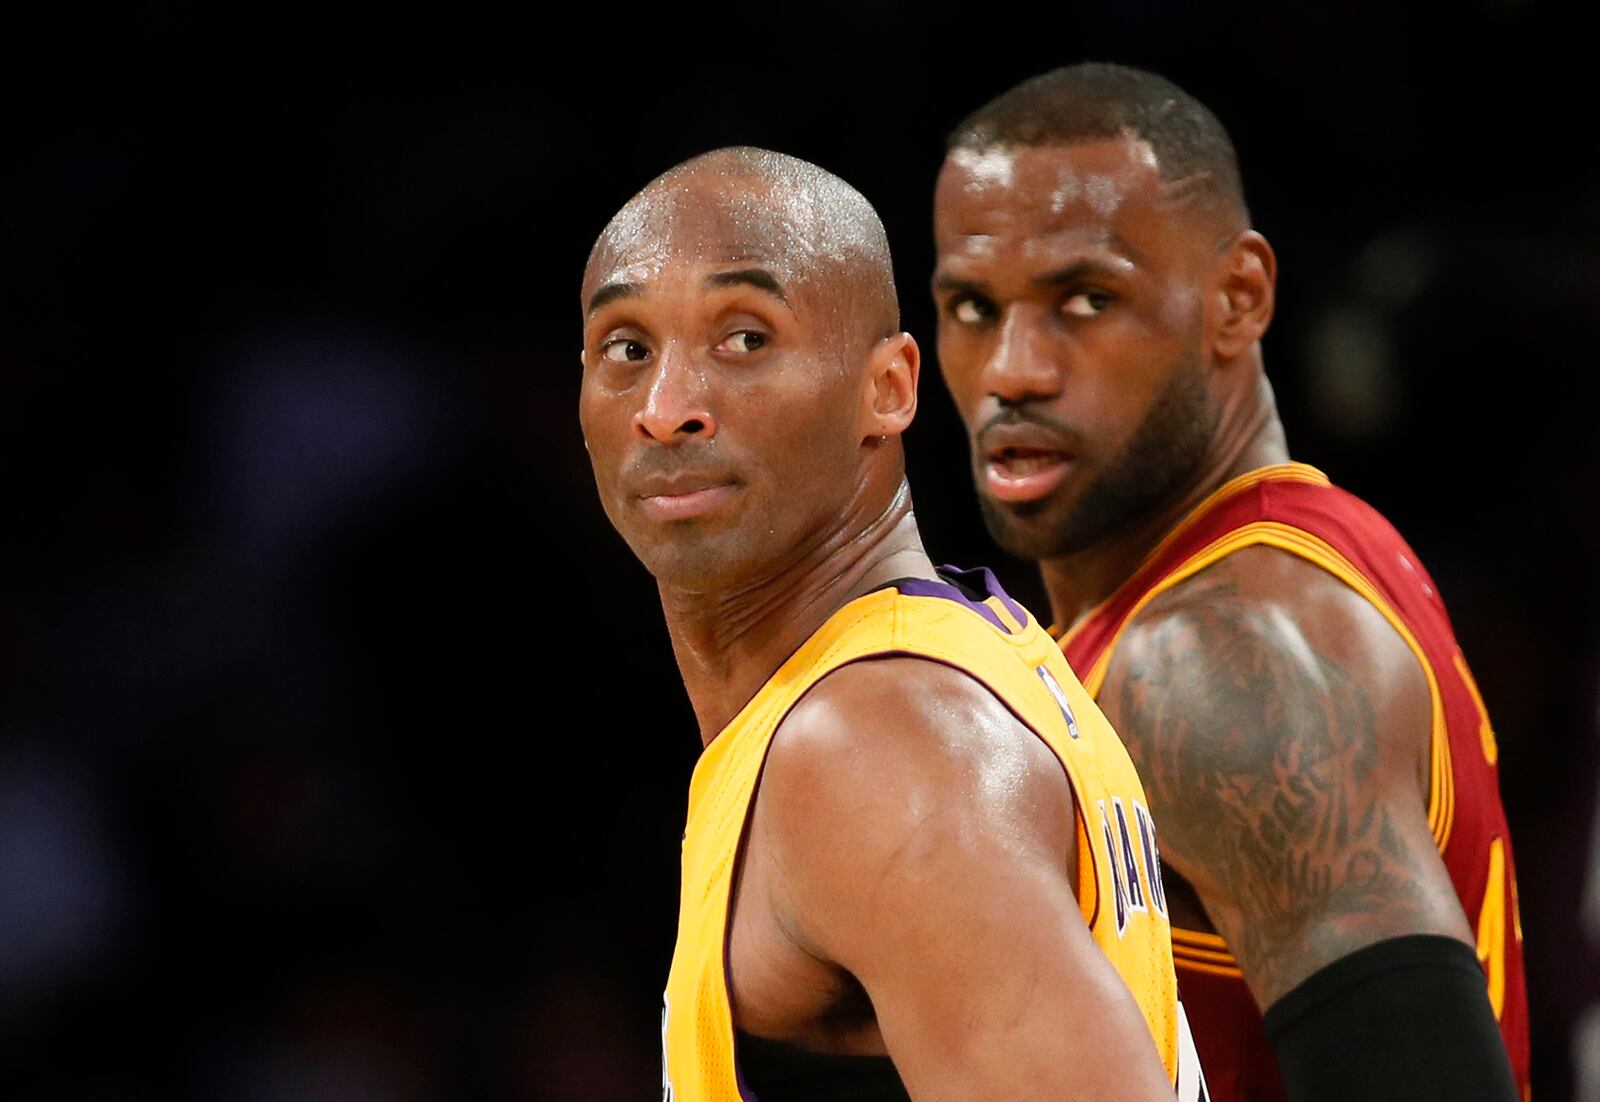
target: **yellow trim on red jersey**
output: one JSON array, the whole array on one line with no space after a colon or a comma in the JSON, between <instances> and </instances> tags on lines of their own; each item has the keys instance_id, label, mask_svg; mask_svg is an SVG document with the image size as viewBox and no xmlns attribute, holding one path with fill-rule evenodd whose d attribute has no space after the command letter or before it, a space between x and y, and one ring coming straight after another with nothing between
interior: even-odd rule
<instances>
[{"instance_id":1,"label":"yellow trim on red jersey","mask_svg":"<svg viewBox=\"0 0 1600 1102\"><path fill-rule=\"evenodd\" d=\"M1182 944L1185 948L1200 952L1210 952L1228 955L1225 941L1219 934L1191 930L1174 926L1172 930L1174 945Z\"/></svg>"},{"instance_id":2,"label":"yellow trim on red jersey","mask_svg":"<svg viewBox=\"0 0 1600 1102\"><path fill-rule=\"evenodd\" d=\"M1522 923L1520 913L1520 904L1516 877L1513 874L1510 878L1510 886L1513 916L1513 926L1517 942L1520 944L1524 941Z\"/></svg>"},{"instance_id":3,"label":"yellow trim on red jersey","mask_svg":"<svg viewBox=\"0 0 1600 1102\"><path fill-rule=\"evenodd\" d=\"M1223 965L1191 959L1183 956L1174 951L1174 966L1177 971L1191 971L1243 980L1242 971L1235 965Z\"/></svg>"},{"instance_id":4,"label":"yellow trim on red jersey","mask_svg":"<svg viewBox=\"0 0 1600 1102\"><path fill-rule=\"evenodd\" d=\"M1175 960L1180 957L1186 961L1211 965L1237 968L1237 962L1229 952L1212 952L1185 947L1181 947L1175 944L1173 952Z\"/></svg>"},{"instance_id":5,"label":"yellow trim on red jersey","mask_svg":"<svg viewBox=\"0 0 1600 1102\"><path fill-rule=\"evenodd\" d=\"M1476 954L1486 973L1489 1000L1497 1022L1502 1018L1505 1000L1506 888L1505 842L1497 837L1492 841L1489 853L1489 866L1483 902L1476 924Z\"/></svg>"},{"instance_id":6,"label":"yellow trim on red jersey","mask_svg":"<svg viewBox=\"0 0 1600 1102\"><path fill-rule=\"evenodd\" d=\"M1331 480L1317 468L1296 461L1254 469L1230 480L1212 492L1184 517L1144 558L1130 577L1135 577L1166 552L1179 537L1222 500L1267 481L1299 481L1331 487ZM1095 617L1116 594L1114 594L1082 616L1072 625L1064 629L1052 624L1048 631L1065 649L1078 631Z\"/></svg>"},{"instance_id":7,"label":"yellow trim on red jersey","mask_svg":"<svg viewBox=\"0 0 1600 1102\"><path fill-rule=\"evenodd\" d=\"M1497 764L1498 754L1496 741L1483 698L1462 652L1458 648L1454 657L1455 666L1477 709L1480 719L1479 733L1481 746L1487 763L1492 766Z\"/></svg>"},{"instance_id":8,"label":"yellow trim on red jersey","mask_svg":"<svg viewBox=\"0 0 1600 1102\"><path fill-rule=\"evenodd\" d=\"M1220 936L1212 933L1184 929L1174 926L1172 930L1174 964L1179 968L1188 968L1213 974L1243 978L1235 959Z\"/></svg>"}]
</instances>

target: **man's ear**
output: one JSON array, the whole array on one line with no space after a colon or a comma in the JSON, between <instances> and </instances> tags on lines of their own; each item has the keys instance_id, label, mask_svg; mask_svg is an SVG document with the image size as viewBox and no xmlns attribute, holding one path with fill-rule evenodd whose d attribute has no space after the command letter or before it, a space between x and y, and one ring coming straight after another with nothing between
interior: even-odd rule
<instances>
[{"instance_id":1,"label":"man's ear","mask_svg":"<svg viewBox=\"0 0 1600 1102\"><path fill-rule=\"evenodd\" d=\"M1259 232L1247 230L1236 237L1218 257L1216 289L1213 298L1217 319L1213 347L1219 361L1226 362L1235 359L1261 339L1270 324L1275 304L1276 258L1271 246Z\"/></svg>"},{"instance_id":2,"label":"man's ear","mask_svg":"<svg viewBox=\"0 0 1600 1102\"><path fill-rule=\"evenodd\" d=\"M914 419L917 405L917 388L921 364L920 349L910 333L900 332L878 341L870 353L863 389L861 435L863 439L901 435Z\"/></svg>"}]
</instances>

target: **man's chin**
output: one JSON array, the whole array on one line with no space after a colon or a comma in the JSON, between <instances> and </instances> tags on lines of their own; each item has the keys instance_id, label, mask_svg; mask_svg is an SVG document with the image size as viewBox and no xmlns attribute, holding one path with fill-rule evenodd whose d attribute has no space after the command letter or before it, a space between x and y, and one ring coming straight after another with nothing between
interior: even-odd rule
<instances>
[{"instance_id":1,"label":"man's chin","mask_svg":"<svg viewBox=\"0 0 1600 1102\"><path fill-rule=\"evenodd\" d=\"M1039 560L1053 557L1061 553L1064 535L1061 522L1064 510L1058 503L1048 500L1020 503L1001 502L989 497L980 495L981 510L991 538L1008 554L1025 560Z\"/></svg>"},{"instance_id":2,"label":"man's chin","mask_svg":"<svg viewBox=\"0 0 1600 1102\"><path fill-rule=\"evenodd\" d=\"M731 538L732 533L701 533L679 532L676 538L651 540L648 546L634 546L635 554L661 587L682 592L712 594L737 587L759 570L759 564L752 563L752 549Z\"/></svg>"}]
</instances>

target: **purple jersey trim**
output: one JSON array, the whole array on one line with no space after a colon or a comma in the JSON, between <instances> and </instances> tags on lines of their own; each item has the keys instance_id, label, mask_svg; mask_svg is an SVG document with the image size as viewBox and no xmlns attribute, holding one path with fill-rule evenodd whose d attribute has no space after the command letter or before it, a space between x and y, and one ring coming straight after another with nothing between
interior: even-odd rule
<instances>
[{"instance_id":1,"label":"purple jersey trim","mask_svg":"<svg viewBox=\"0 0 1600 1102\"><path fill-rule=\"evenodd\" d=\"M905 579L893 583L896 590L905 596L942 598L956 601L983 617L998 629L1007 634L1012 634L1011 630L988 605L970 598L964 590L951 582L922 579ZM940 575L961 583L971 590L984 593L988 597L998 597L1019 624L1027 625L1028 613L1004 592L991 570L984 567L966 570L946 565L936 568Z\"/></svg>"}]
</instances>

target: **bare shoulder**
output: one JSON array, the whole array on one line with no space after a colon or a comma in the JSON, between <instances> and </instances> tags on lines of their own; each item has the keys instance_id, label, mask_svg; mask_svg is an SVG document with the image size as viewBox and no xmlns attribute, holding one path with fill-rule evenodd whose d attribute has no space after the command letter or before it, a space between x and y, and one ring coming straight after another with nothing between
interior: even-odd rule
<instances>
[{"instance_id":1,"label":"bare shoulder","mask_svg":"<svg viewBox=\"0 0 1600 1102\"><path fill-rule=\"evenodd\" d=\"M931 882L979 852L988 860L1061 861L1074 855L1074 811L1070 787L1054 754L985 687L959 670L923 659L893 658L853 663L829 674L786 717L774 738L763 775L753 828L775 861L785 897L808 903L795 909L815 912L915 881Z\"/></svg>"},{"instance_id":2,"label":"bare shoulder","mask_svg":"<svg viewBox=\"0 0 1600 1102\"><path fill-rule=\"evenodd\" d=\"M838 765L839 754L853 761L875 758L889 764L953 775L969 771L1018 770L1055 760L1049 750L987 687L962 670L924 658L896 657L856 662L832 672L792 709L781 725L769 768L791 769L805 762L826 770Z\"/></svg>"},{"instance_id":3,"label":"bare shoulder","mask_svg":"<svg viewBox=\"0 0 1600 1102\"><path fill-rule=\"evenodd\" d=\"M1425 783L1432 703L1425 676L1402 636L1369 601L1318 566L1276 549L1255 546L1235 553L1161 595L1141 612L1119 643L1100 694L1101 705L1126 742L1148 790L1163 838L1163 857L1195 887L1264 1006L1322 965L1383 937L1423 932L1465 936L1465 922L1427 827Z\"/></svg>"},{"instance_id":4,"label":"bare shoulder","mask_svg":"<svg viewBox=\"0 0 1600 1102\"><path fill-rule=\"evenodd\" d=\"M1403 637L1372 602L1325 569L1297 555L1270 546L1256 545L1236 551L1210 568L1174 587L1151 604L1143 621L1153 625L1168 615L1196 612L1213 603L1223 610L1251 608L1271 615L1267 620L1281 632L1295 632L1321 653L1328 653L1351 666L1368 665L1367 674L1389 668L1398 678L1371 677L1376 689L1402 691L1426 682Z\"/></svg>"},{"instance_id":5,"label":"bare shoulder","mask_svg":"<svg viewBox=\"0 0 1600 1102\"><path fill-rule=\"evenodd\" d=\"M1238 660L1269 661L1336 692L1341 684L1358 690L1365 707L1403 713L1394 717L1412 731L1410 739L1391 722L1385 728L1402 742L1425 747L1430 701L1426 678L1404 638L1375 605L1342 581L1311 562L1272 547L1256 546L1242 549L1160 595L1135 617L1112 660L1123 671L1162 657L1210 674L1236 668Z\"/></svg>"},{"instance_id":6,"label":"bare shoulder","mask_svg":"<svg viewBox=\"0 0 1600 1102\"><path fill-rule=\"evenodd\" d=\"M1146 752L1143 717L1151 704L1181 705L1218 718L1265 719L1280 709L1313 706L1352 736L1370 727L1374 738L1351 745L1367 758L1385 757L1383 779L1400 787L1412 781L1418 802L1424 801L1432 702L1426 678L1405 640L1372 603L1329 572L1295 555L1258 545L1238 551L1157 597L1135 618L1116 649L1100 701L1139 754ZM1283 745L1269 738L1245 738L1238 728L1232 738L1207 740L1191 749L1196 754L1215 753L1221 766L1237 755L1243 765L1263 755L1274 760Z\"/></svg>"}]
</instances>

